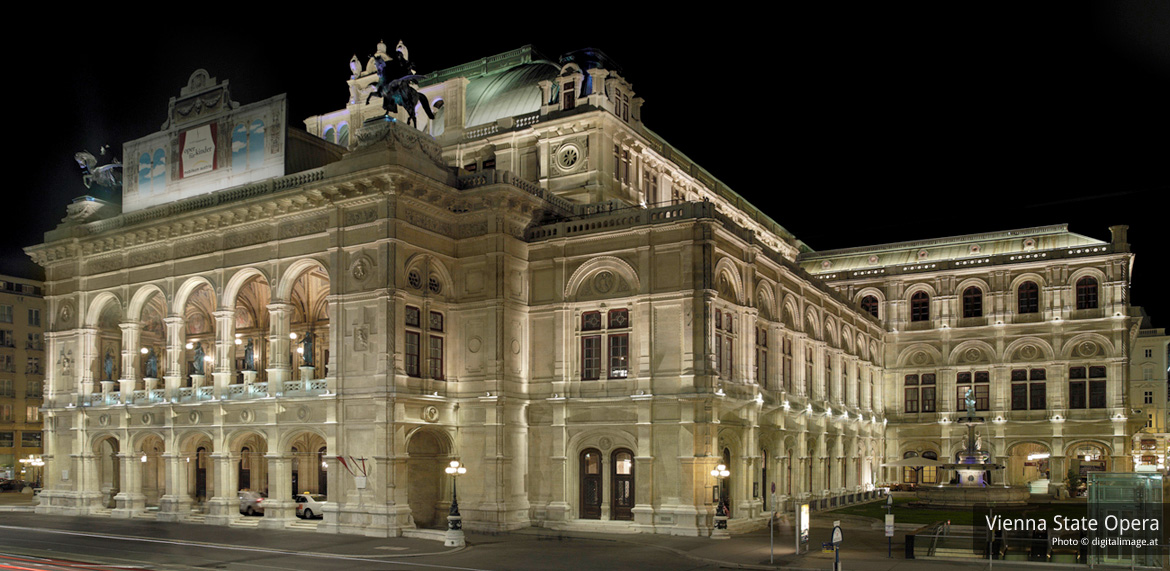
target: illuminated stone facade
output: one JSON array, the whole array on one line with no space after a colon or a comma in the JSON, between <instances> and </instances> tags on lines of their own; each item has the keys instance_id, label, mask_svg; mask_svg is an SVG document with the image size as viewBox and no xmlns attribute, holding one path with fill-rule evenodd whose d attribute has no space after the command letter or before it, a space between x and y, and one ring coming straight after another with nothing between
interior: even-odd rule
<instances>
[{"instance_id":1,"label":"illuminated stone facade","mask_svg":"<svg viewBox=\"0 0 1170 571\"><path fill-rule=\"evenodd\" d=\"M427 76L419 88L437 110L433 120L418 112L418 129L384 119L377 98L365 105L373 65L354 61L347 108L306 119L307 136L293 128L261 144L285 144L282 175L236 185L228 115L209 115L225 154L211 171L189 170L183 189L214 173L205 192L115 216L67 222L28 251L47 270L51 354L72 354L72 366L50 369L46 409L46 485L40 512L153 514L162 519L228 524L238 519L237 489L267 490L262 527L283 527L293 520L293 487L330 496L320 531L392 536L443 525L451 497L443 466L457 458L469 469L459 486L461 512L468 529L499 530L529 526L692 535L709 535L719 493L731 503L733 529L760 525L765 511L807 500L821 508L861 500L898 474L882 473L881 462L930 438L957 442L941 419L954 409L944 397L930 417L906 416L899 378L911 367L937 366L940 396L958 372L994 365L997 414L1003 406L1004 351L1036 350L1018 362L1044 361L1055 380L1072 361L1118 369L1130 321L1123 296L1129 257L1122 243L1102 244L1055 229L1037 229L1038 253L1083 246L1101 250L1052 260L999 260L969 272L985 282L986 318L962 323L953 312L960 264L874 277L817 276L836 262L835 253L811 254L799 240L641 124L641 100L608 57L594 50L573 52L552 63L523 48ZM1015 276L1026 268L1042 276L1044 313L1017 324L1008 308ZM1110 388L1108 409L1087 411L1086 426L1116 456L1124 446L1126 421L1110 419L1121 393ZM1069 279L1085 274L1099 279L1100 310L1088 315L1066 309ZM1068 423L1049 421L1049 411L1030 411L1028 418L1071 445L1080 415L1053 407ZM908 293L929 291L935 312L926 323L908 323ZM866 287L882 300L875 318L856 304ZM720 463L732 473L722 484L709 474Z\"/></svg>"}]
</instances>

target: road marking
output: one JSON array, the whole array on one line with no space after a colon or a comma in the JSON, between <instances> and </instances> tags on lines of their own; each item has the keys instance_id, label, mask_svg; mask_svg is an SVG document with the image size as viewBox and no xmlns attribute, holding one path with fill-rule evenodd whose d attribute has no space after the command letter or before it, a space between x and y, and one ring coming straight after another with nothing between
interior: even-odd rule
<instances>
[{"instance_id":1,"label":"road marking","mask_svg":"<svg viewBox=\"0 0 1170 571\"><path fill-rule=\"evenodd\" d=\"M122 541L187 546L205 547L223 550L275 554L350 561L371 562L440 569L448 569L460 571L493 571L486 569L410 562L399 559L389 560L372 557L362 557L253 547L235 546L201 542L156 539L137 537L127 537L118 535L57 530L0 525L0 529L7 529L73 536L121 540Z\"/></svg>"}]
</instances>

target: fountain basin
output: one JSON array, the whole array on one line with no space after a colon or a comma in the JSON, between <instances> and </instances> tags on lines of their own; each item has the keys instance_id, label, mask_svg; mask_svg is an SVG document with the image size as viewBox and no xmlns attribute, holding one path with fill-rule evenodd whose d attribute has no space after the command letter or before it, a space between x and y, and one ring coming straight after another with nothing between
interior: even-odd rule
<instances>
[{"instance_id":1,"label":"fountain basin","mask_svg":"<svg viewBox=\"0 0 1170 571\"><path fill-rule=\"evenodd\" d=\"M985 487L944 485L938 486L920 486L915 491L918 501L929 506L972 506L981 504L1010 505L1026 505L1030 498L1030 489L1025 486L1015 486L989 485Z\"/></svg>"}]
</instances>

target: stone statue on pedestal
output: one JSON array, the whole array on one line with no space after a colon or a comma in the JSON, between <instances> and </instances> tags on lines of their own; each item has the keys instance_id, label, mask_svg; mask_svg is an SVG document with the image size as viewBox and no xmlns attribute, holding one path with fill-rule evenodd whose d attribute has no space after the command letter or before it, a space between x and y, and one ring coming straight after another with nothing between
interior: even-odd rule
<instances>
[{"instance_id":1,"label":"stone statue on pedestal","mask_svg":"<svg viewBox=\"0 0 1170 571\"><path fill-rule=\"evenodd\" d=\"M205 354L201 342L196 341L194 348L194 362L193 364L196 375L204 375L204 362Z\"/></svg>"},{"instance_id":2,"label":"stone statue on pedestal","mask_svg":"<svg viewBox=\"0 0 1170 571\"><path fill-rule=\"evenodd\" d=\"M254 352L253 339L248 339L247 343L244 350L244 371L255 371Z\"/></svg>"}]
</instances>

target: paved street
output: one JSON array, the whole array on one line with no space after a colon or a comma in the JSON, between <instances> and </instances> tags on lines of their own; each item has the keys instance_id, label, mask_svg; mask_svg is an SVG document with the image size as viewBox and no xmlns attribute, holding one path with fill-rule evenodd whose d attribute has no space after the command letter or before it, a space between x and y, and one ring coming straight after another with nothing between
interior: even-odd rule
<instances>
[{"instance_id":1,"label":"paved street","mask_svg":"<svg viewBox=\"0 0 1170 571\"><path fill-rule=\"evenodd\" d=\"M820 552L819 546L829 538L833 519L840 519L845 535L841 556L844 570L907 571L942 569L986 569L986 561L904 560L903 529L893 540L893 558L887 557L887 540L876 520L827 513L813 514L811 552L794 557L792 528L781 524L775 539L775 564L769 564L769 536L767 530L737 535L725 541L657 535L571 534L535 528L504 534L468 534L466 549L450 549L435 541L409 538L370 538L348 535L329 535L301 530L276 531L161 522L145 519L124 520L101 517L39 516L12 494L0 494L0 553L28 557L57 558L107 566L142 567L167 571L222 569L249 571L283 569L310 571L342 568L366 571L440 569L493 571L567 569L712 570L725 568L786 569L831 569L834 555ZM1007 564L996 562L994 569L1036 571L1037 564ZM23 563L24 568L49 568ZM1040 568L1066 568L1041 564Z\"/></svg>"}]
</instances>

